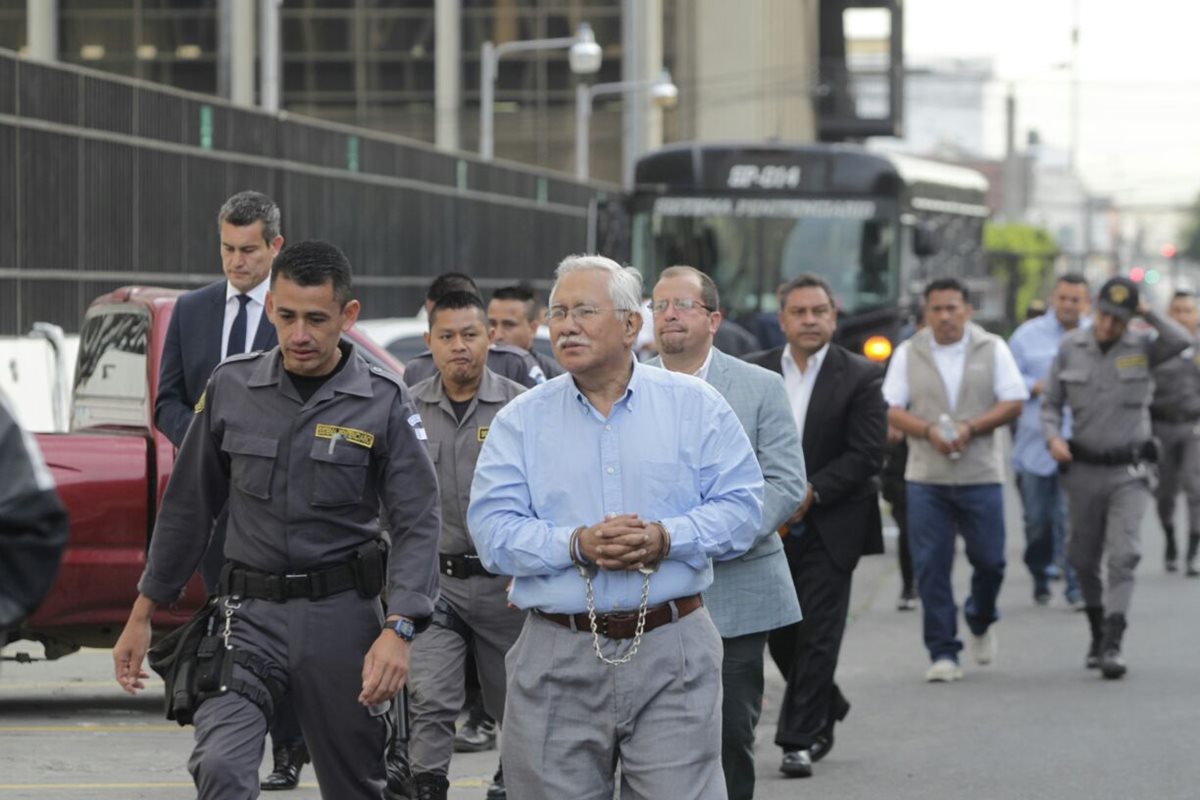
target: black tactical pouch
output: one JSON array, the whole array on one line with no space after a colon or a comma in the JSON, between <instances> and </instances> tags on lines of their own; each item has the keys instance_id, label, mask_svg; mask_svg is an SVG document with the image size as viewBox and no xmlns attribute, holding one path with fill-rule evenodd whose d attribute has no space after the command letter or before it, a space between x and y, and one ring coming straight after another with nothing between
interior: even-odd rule
<instances>
[{"instance_id":1,"label":"black tactical pouch","mask_svg":"<svg viewBox=\"0 0 1200 800\"><path fill-rule=\"evenodd\" d=\"M362 598L378 598L384 588L386 580L385 571L387 560L387 545L381 540L371 540L357 549L352 560L349 562L354 578L355 587Z\"/></svg>"},{"instance_id":2,"label":"black tactical pouch","mask_svg":"<svg viewBox=\"0 0 1200 800\"><path fill-rule=\"evenodd\" d=\"M212 635L217 626L219 599L212 596L193 616L189 621L155 643L148 652L148 664L165 682L165 711L167 719L177 721L180 726L190 725L199 701L195 687L197 672L200 665L198 655L202 641L206 639L220 639Z\"/></svg>"}]
</instances>

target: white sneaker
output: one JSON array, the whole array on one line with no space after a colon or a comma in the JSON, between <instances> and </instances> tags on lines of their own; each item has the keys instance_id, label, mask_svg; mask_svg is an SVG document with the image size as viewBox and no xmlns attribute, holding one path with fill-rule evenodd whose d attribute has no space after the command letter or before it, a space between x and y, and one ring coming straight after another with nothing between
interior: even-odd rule
<instances>
[{"instance_id":1,"label":"white sneaker","mask_svg":"<svg viewBox=\"0 0 1200 800\"><path fill-rule=\"evenodd\" d=\"M995 658L998 651L998 638L995 632L994 626L987 628L984 634L978 636L972 635L971 648L972 654L976 662L980 665L989 665Z\"/></svg>"},{"instance_id":2,"label":"white sneaker","mask_svg":"<svg viewBox=\"0 0 1200 800\"><path fill-rule=\"evenodd\" d=\"M956 662L948 658L942 658L935 660L926 673L926 678L927 682L950 682L961 680L963 676L962 670Z\"/></svg>"}]
</instances>

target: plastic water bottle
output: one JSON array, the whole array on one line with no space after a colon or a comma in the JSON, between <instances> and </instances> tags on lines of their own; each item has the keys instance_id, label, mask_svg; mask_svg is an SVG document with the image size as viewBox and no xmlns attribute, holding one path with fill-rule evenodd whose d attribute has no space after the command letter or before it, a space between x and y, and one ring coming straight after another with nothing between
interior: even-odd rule
<instances>
[{"instance_id":1,"label":"plastic water bottle","mask_svg":"<svg viewBox=\"0 0 1200 800\"><path fill-rule=\"evenodd\" d=\"M957 429L955 423L947 414L944 413L939 416L937 427L940 438L947 442L953 442L957 437ZM962 454L960 451L953 451L947 455L952 460L958 460Z\"/></svg>"}]
</instances>

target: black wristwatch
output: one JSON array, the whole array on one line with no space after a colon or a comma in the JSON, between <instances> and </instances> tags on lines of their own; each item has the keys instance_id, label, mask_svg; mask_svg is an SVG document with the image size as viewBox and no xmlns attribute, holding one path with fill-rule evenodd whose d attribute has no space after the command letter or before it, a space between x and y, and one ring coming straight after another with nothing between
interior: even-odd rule
<instances>
[{"instance_id":1,"label":"black wristwatch","mask_svg":"<svg viewBox=\"0 0 1200 800\"><path fill-rule=\"evenodd\" d=\"M412 642L416 634L416 626L414 621L405 617L401 617L393 621L385 622L384 629L393 631L399 637L407 642Z\"/></svg>"}]
</instances>

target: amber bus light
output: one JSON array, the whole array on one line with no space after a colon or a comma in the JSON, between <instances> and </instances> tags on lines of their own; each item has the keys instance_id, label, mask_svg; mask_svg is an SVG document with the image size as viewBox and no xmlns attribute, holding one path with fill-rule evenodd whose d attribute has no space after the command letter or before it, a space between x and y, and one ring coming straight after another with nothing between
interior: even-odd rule
<instances>
[{"instance_id":1,"label":"amber bus light","mask_svg":"<svg viewBox=\"0 0 1200 800\"><path fill-rule=\"evenodd\" d=\"M866 340L862 349L865 356L872 361L879 362L886 361L891 355L893 351L892 343L885 336L872 336Z\"/></svg>"}]
</instances>

